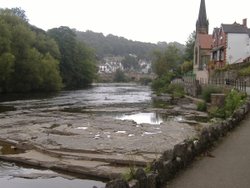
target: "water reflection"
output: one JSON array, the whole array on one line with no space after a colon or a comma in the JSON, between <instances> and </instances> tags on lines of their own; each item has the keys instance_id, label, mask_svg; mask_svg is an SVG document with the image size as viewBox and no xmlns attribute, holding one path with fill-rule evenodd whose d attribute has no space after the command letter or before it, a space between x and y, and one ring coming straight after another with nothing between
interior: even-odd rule
<instances>
[{"instance_id":1,"label":"water reflection","mask_svg":"<svg viewBox=\"0 0 250 188\"><path fill-rule=\"evenodd\" d=\"M54 188L89 188L96 187L100 188L105 187L105 183L99 181L80 179L74 179L70 177L66 178L67 177L60 177L60 175L52 171L48 170L39 170L20 167L17 166L13 164L4 162L0 162L0 181L1 187L12 188L34 188L32 187L41 188L47 187L49 188L53 187Z\"/></svg>"},{"instance_id":2,"label":"water reflection","mask_svg":"<svg viewBox=\"0 0 250 188\"><path fill-rule=\"evenodd\" d=\"M162 117L159 114L155 113L136 113L138 114L125 115L121 115L116 117L116 119L123 120L132 120L136 122L137 124L148 123L146 124L158 125L162 123L163 121Z\"/></svg>"},{"instance_id":3,"label":"water reflection","mask_svg":"<svg viewBox=\"0 0 250 188\"><path fill-rule=\"evenodd\" d=\"M144 113L140 112L141 113L131 114L126 114L118 115L114 118L120 120L129 120L133 121L137 124L141 124L145 123L147 124L158 125L164 122L171 121L177 122L181 122L185 121L184 117L182 116L171 116L164 114L152 112L148 112Z\"/></svg>"}]
</instances>

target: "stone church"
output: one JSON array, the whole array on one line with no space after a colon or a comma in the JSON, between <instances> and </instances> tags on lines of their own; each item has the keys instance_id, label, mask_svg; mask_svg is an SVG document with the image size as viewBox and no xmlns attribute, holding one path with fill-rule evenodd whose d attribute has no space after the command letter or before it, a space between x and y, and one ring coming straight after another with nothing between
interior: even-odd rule
<instances>
[{"instance_id":1,"label":"stone church","mask_svg":"<svg viewBox=\"0 0 250 188\"><path fill-rule=\"evenodd\" d=\"M210 60L210 56L212 47L212 35L209 35L209 23L207 18L206 11L205 0L201 0L200 5L199 13L197 22L196 23L196 38L194 48L194 73L196 76L196 80L197 80L202 83L207 83L209 78L209 74L208 65Z\"/></svg>"}]
</instances>

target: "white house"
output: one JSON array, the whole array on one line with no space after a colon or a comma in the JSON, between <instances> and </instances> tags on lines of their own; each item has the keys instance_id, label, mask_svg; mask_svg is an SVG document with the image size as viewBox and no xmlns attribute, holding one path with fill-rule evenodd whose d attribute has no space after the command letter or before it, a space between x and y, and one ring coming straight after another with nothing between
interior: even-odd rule
<instances>
[{"instance_id":1,"label":"white house","mask_svg":"<svg viewBox=\"0 0 250 188\"><path fill-rule=\"evenodd\" d=\"M212 46L212 60L216 68L217 67L222 67L226 65L227 64L232 64L244 62L244 60L245 60L250 57L250 29L248 29L247 24L247 19L243 19L243 23L241 24L235 22L232 24L221 24L221 28L215 28L212 36L213 41Z\"/></svg>"}]
</instances>

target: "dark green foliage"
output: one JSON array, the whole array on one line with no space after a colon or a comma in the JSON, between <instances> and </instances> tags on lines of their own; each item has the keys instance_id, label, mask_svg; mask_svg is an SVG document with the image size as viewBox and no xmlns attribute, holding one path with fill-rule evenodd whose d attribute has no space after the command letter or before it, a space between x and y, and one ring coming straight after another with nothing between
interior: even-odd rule
<instances>
[{"instance_id":1,"label":"dark green foliage","mask_svg":"<svg viewBox=\"0 0 250 188\"><path fill-rule=\"evenodd\" d=\"M179 84L174 84L172 83L168 85L167 89L167 93L168 93L172 94L173 98L179 98L184 97L185 93L184 90L184 86Z\"/></svg>"},{"instance_id":2,"label":"dark green foliage","mask_svg":"<svg viewBox=\"0 0 250 188\"><path fill-rule=\"evenodd\" d=\"M198 102L197 107L198 112L199 111L206 112L207 110L207 106L206 102Z\"/></svg>"},{"instance_id":3,"label":"dark green foliage","mask_svg":"<svg viewBox=\"0 0 250 188\"><path fill-rule=\"evenodd\" d=\"M245 67L239 70L238 74L241 76L249 76L250 74L250 66L246 67Z\"/></svg>"},{"instance_id":4,"label":"dark green foliage","mask_svg":"<svg viewBox=\"0 0 250 188\"><path fill-rule=\"evenodd\" d=\"M184 55L184 59L187 61L191 61L191 62L193 61L194 51L195 39L196 33L194 30L190 35L186 43L186 46Z\"/></svg>"},{"instance_id":5,"label":"dark green foliage","mask_svg":"<svg viewBox=\"0 0 250 188\"><path fill-rule=\"evenodd\" d=\"M153 80L151 78L147 77L142 77L141 79L140 77L139 83L141 83L143 85L150 85L148 84L152 83Z\"/></svg>"},{"instance_id":6,"label":"dark green foliage","mask_svg":"<svg viewBox=\"0 0 250 188\"><path fill-rule=\"evenodd\" d=\"M182 75L185 75L193 71L193 65L192 61L184 61L184 62L181 66L181 71Z\"/></svg>"},{"instance_id":7,"label":"dark green foliage","mask_svg":"<svg viewBox=\"0 0 250 188\"><path fill-rule=\"evenodd\" d=\"M116 82L126 82L127 80L127 79L123 71L119 69L117 69L115 73L113 81Z\"/></svg>"},{"instance_id":8,"label":"dark green foliage","mask_svg":"<svg viewBox=\"0 0 250 188\"><path fill-rule=\"evenodd\" d=\"M236 109L243 105L246 99L246 95L239 92L233 89L227 94L225 101L225 105L223 107L219 108L220 107L215 107L209 110L210 116L215 117L222 118L226 118L231 116Z\"/></svg>"},{"instance_id":9,"label":"dark green foliage","mask_svg":"<svg viewBox=\"0 0 250 188\"><path fill-rule=\"evenodd\" d=\"M222 92L222 89L215 86L207 85L209 86L207 86L202 89L202 93L201 96L202 94L202 99L207 102L211 102L211 94L214 93L218 93Z\"/></svg>"},{"instance_id":10,"label":"dark green foliage","mask_svg":"<svg viewBox=\"0 0 250 188\"><path fill-rule=\"evenodd\" d=\"M58 68L59 61L56 59L59 55L58 48L55 42L47 36L45 32L40 32L33 30L34 27L29 25L24 11L15 7L14 9L0 9L0 81L0 92L19 92L42 91L56 91L62 88L62 84L60 74ZM41 42L46 47L41 48ZM42 35L43 40L40 39Z\"/></svg>"},{"instance_id":11,"label":"dark green foliage","mask_svg":"<svg viewBox=\"0 0 250 188\"><path fill-rule=\"evenodd\" d=\"M101 33L96 33L92 31L81 32L79 31L75 31L77 36L78 40L87 44L93 48L96 52L98 56L100 59L106 56L126 56L130 54L134 54L140 59L152 59L153 53L156 50L161 52L165 50L165 48L169 45L175 45L180 51L184 51L185 46L181 44L176 42L167 44L162 42L157 44L140 42L136 41L129 40L125 38L116 36L110 34L110 35L105 36Z\"/></svg>"},{"instance_id":12,"label":"dark green foliage","mask_svg":"<svg viewBox=\"0 0 250 188\"><path fill-rule=\"evenodd\" d=\"M167 47L167 48L163 53L159 51L157 51L154 53L155 57L155 59L153 63L153 70L158 77L161 77L170 72L175 72L176 75L178 68L181 64L182 60L182 55L180 51L173 45L171 45Z\"/></svg>"},{"instance_id":13,"label":"dark green foliage","mask_svg":"<svg viewBox=\"0 0 250 188\"><path fill-rule=\"evenodd\" d=\"M242 105L245 101L246 96L243 94L233 89L229 93L226 97L225 102L225 108L226 116L228 117L238 108Z\"/></svg>"},{"instance_id":14,"label":"dark green foliage","mask_svg":"<svg viewBox=\"0 0 250 188\"><path fill-rule=\"evenodd\" d=\"M135 57L131 55L126 55L124 59L122 60L122 64L125 70L129 71L132 70L139 70L140 66L139 65L138 59Z\"/></svg>"},{"instance_id":15,"label":"dark green foliage","mask_svg":"<svg viewBox=\"0 0 250 188\"><path fill-rule=\"evenodd\" d=\"M86 47L84 44L77 41L75 32L71 29L67 27L61 27L52 29L48 31L48 34L55 39L58 44L61 55L60 64L60 68L61 74L65 87L70 89L75 88L84 87L88 85L92 82L95 77L96 69L96 64L95 66L96 61L95 56L92 50Z\"/></svg>"},{"instance_id":16,"label":"dark green foliage","mask_svg":"<svg viewBox=\"0 0 250 188\"><path fill-rule=\"evenodd\" d=\"M209 109L209 113L210 117L213 117L225 119L226 117L225 109L223 108L215 107L213 107Z\"/></svg>"},{"instance_id":17,"label":"dark green foliage","mask_svg":"<svg viewBox=\"0 0 250 188\"><path fill-rule=\"evenodd\" d=\"M159 77L154 80L153 81L151 86L154 91L158 94L162 93L166 93L168 88L168 86L170 83L173 77L173 75L174 74L170 73L168 74L167 74L161 77Z\"/></svg>"}]
</instances>

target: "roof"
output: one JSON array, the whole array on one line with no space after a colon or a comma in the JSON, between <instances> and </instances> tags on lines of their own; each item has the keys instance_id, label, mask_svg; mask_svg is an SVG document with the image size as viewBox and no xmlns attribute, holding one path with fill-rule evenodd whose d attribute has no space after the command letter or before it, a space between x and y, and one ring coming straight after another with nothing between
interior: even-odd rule
<instances>
[{"instance_id":1,"label":"roof","mask_svg":"<svg viewBox=\"0 0 250 188\"><path fill-rule=\"evenodd\" d=\"M212 35L204 34L198 34L197 38L198 37L199 44L202 49L211 49L213 39L212 41Z\"/></svg>"},{"instance_id":2,"label":"roof","mask_svg":"<svg viewBox=\"0 0 250 188\"><path fill-rule=\"evenodd\" d=\"M249 33L249 29L246 27L242 25L235 22L236 23L230 24L221 24L222 27L224 32L227 33Z\"/></svg>"}]
</instances>

